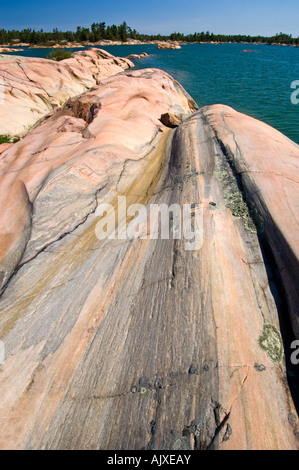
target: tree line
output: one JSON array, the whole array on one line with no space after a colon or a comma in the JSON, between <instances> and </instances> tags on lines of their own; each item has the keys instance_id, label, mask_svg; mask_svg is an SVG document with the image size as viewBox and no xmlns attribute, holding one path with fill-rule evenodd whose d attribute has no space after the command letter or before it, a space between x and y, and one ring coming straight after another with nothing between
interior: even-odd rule
<instances>
[{"instance_id":1,"label":"tree line","mask_svg":"<svg viewBox=\"0 0 299 470\"><path fill-rule=\"evenodd\" d=\"M46 32L41 29L37 31L34 29L29 28L21 30L10 30L0 29L0 44L16 44L18 41L22 43L27 43L31 45L50 45L54 43L75 42L81 43L88 42L97 42L103 40L109 40L126 42L130 39L134 39L146 42L149 41L164 41L169 40L183 42L217 42L224 43L229 42L238 43L242 42L247 43L283 44L294 45L299 45L299 37L295 38L288 34L280 33L272 37L241 35L227 35L210 33L209 31L185 35L184 34L175 32L170 35L163 35L159 34L153 35L142 34L131 28L124 22L118 26L114 24L106 26L104 21L99 23L93 23L90 28L77 26L76 31L60 31L55 27L52 32Z\"/></svg>"}]
</instances>

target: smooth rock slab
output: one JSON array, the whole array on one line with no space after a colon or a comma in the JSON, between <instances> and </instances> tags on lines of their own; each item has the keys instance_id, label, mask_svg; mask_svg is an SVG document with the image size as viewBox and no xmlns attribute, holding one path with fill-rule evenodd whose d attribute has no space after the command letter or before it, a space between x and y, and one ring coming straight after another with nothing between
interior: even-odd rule
<instances>
[{"instance_id":1,"label":"smooth rock slab","mask_svg":"<svg viewBox=\"0 0 299 470\"><path fill-rule=\"evenodd\" d=\"M58 107L62 106L68 98L81 94L103 79L135 66L129 59L117 58L103 50L94 48L74 53L72 58L66 59L59 62L40 58L3 55L0 56L0 135L15 136L24 136L37 121Z\"/></svg>"},{"instance_id":2,"label":"smooth rock slab","mask_svg":"<svg viewBox=\"0 0 299 470\"><path fill-rule=\"evenodd\" d=\"M219 105L206 109L205 117L215 132L216 137L219 141L241 182L248 200L251 204L259 223L261 231L269 244L280 274L290 310L291 318L295 335L299 340L299 245L298 241L299 219L299 146L279 132L266 124L237 112L229 107Z\"/></svg>"},{"instance_id":3,"label":"smooth rock slab","mask_svg":"<svg viewBox=\"0 0 299 470\"><path fill-rule=\"evenodd\" d=\"M124 172L127 162L141 159L141 166L144 158L155 146L163 134L165 128L160 121L161 114L169 111L183 114L196 110L196 105L177 83L165 72L148 70L132 72L115 76L102 82L101 86L94 87L91 91L75 99L70 99L64 107L20 141L1 154L0 165L0 199L2 210L0 217L0 238L1 242L0 265L0 288L4 288L10 276L21 260L27 262L52 243L71 232L79 225L96 209L98 193L103 190L118 190L119 178Z\"/></svg>"},{"instance_id":4,"label":"smooth rock slab","mask_svg":"<svg viewBox=\"0 0 299 470\"><path fill-rule=\"evenodd\" d=\"M185 120L177 129L169 129L160 122L161 114L184 115L195 111L196 106L172 78L160 71L147 70L127 73L107 79L102 85L74 100L2 155L4 195L11 185L23 182L17 190L28 197L31 208L20 212L28 215L32 228L24 245L24 253L0 300L0 338L5 344L6 360L0 371L0 448L33 449L298 449L298 417L294 403L294 391L288 387L285 359L285 337L280 328L284 298L276 294L278 287L273 267L269 266L244 196L238 187L235 171L230 162L219 115L229 116L230 129L243 119L246 126L247 147L244 142L243 126L231 141L241 146L244 162L253 147L261 160L273 144L272 135L262 125L225 107L204 108ZM120 239L100 241L96 235L99 218L96 214L97 203L109 202L116 208L118 196L126 196L129 204L189 204L191 213L203 212L198 250L187 251L185 239ZM15 240L27 233L25 223L18 214L12 192L4 206L15 237L12 246L22 246ZM293 144L279 134L280 148L286 162L292 161ZM263 152L255 142L257 127L264 137ZM275 217L275 206L268 209ZM149 234L144 224L143 235Z\"/></svg>"}]
</instances>

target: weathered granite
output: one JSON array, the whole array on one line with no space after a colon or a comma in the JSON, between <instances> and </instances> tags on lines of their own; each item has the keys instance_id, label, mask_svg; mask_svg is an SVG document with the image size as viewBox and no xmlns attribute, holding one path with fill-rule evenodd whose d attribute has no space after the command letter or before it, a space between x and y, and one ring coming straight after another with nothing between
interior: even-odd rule
<instances>
[{"instance_id":1,"label":"weathered granite","mask_svg":"<svg viewBox=\"0 0 299 470\"><path fill-rule=\"evenodd\" d=\"M2 249L5 277L0 305L0 337L6 347L6 362L0 368L0 448L8 449L298 449L299 422L294 384L287 373L287 341L292 337L284 295L290 300L297 281L280 268L285 294L281 292L275 263L283 239L296 254L294 239L298 196L294 193L298 169L298 147L272 128L221 105L196 111L196 104L169 75L157 70L143 70L123 73L107 79L90 91L69 101L56 113L1 155L0 162ZM127 196L127 204L190 204L193 215L203 210L202 243L196 251L187 251L184 240L136 239L98 240L96 234L98 221L97 204L108 202L115 208L119 196ZM163 115L177 119L177 128L164 120ZM278 255L288 261L288 249ZM271 231L273 220L278 228L276 234ZM247 203L250 199L255 205L249 210ZM264 241L272 252L274 261L268 253ZM120 211L119 225L125 221Z\"/></svg>"},{"instance_id":2,"label":"weathered granite","mask_svg":"<svg viewBox=\"0 0 299 470\"><path fill-rule=\"evenodd\" d=\"M103 50L95 48L74 53L72 58L66 59L59 62L39 58L4 55L0 55L0 135L17 136L24 136L37 121L58 107L62 106L67 99L82 93L103 79L134 66L130 59L117 58Z\"/></svg>"},{"instance_id":3,"label":"weathered granite","mask_svg":"<svg viewBox=\"0 0 299 470\"><path fill-rule=\"evenodd\" d=\"M299 339L299 246L298 242L299 216L299 146L276 130L264 123L237 112L230 108L219 105L205 111L205 117L213 129L232 166L244 189L247 198L262 225L260 229L269 244L277 265L288 301L295 336Z\"/></svg>"}]
</instances>

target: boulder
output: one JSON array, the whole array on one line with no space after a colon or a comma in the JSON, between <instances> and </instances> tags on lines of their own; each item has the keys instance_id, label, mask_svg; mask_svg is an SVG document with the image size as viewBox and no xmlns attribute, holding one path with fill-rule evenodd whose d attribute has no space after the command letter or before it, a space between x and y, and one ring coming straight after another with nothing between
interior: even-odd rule
<instances>
[{"instance_id":1,"label":"boulder","mask_svg":"<svg viewBox=\"0 0 299 470\"><path fill-rule=\"evenodd\" d=\"M182 122L182 118L179 116L170 113L166 113L161 116L160 121L167 127L174 128L179 126Z\"/></svg>"}]
</instances>

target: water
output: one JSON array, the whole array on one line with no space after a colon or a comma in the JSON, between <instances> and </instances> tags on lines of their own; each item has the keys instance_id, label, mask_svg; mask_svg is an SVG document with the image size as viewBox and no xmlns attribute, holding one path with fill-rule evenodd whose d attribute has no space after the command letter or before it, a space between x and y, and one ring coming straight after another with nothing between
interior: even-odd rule
<instances>
[{"instance_id":1,"label":"water","mask_svg":"<svg viewBox=\"0 0 299 470\"><path fill-rule=\"evenodd\" d=\"M137 69L144 68L159 68L166 71L182 84L199 106L221 103L232 107L239 111L261 120L275 127L294 141L299 143L299 105L293 105L290 99L292 91L291 84L294 80L299 80L299 48L278 46L235 44L191 44L182 46L181 50L158 50L155 45L117 46L100 46L104 49L117 56L124 57L133 53L146 52L152 56L142 59L133 61ZM22 52L14 54L38 57L44 57L50 53L51 49L26 49ZM252 53L244 53L243 49L251 49Z\"/></svg>"}]
</instances>

